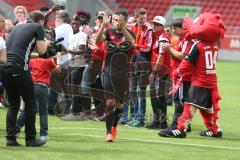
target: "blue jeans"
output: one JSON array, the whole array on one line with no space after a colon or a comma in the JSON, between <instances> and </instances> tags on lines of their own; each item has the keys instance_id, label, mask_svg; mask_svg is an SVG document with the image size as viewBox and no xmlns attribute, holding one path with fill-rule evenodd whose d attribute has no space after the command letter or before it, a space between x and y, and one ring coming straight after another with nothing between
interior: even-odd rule
<instances>
[{"instance_id":1,"label":"blue jeans","mask_svg":"<svg viewBox=\"0 0 240 160\"><path fill-rule=\"evenodd\" d=\"M40 123L40 136L47 136L48 126L48 87L47 85L37 84L35 82L34 86L35 92L35 96L37 104L38 108L39 106Z\"/></svg>"},{"instance_id":2,"label":"blue jeans","mask_svg":"<svg viewBox=\"0 0 240 160\"><path fill-rule=\"evenodd\" d=\"M132 78L130 84L130 92L131 98L134 108L135 118L142 122L144 122L145 118L146 106L146 88L149 83L148 78L150 74L150 65L149 61L145 58L141 56L137 56L136 55L135 60L133 63L133 73Z\"/></svg>"},{"instance_id":3,"label":"blue jeans","mask_svg":"<svg viewBox=\"0 0 240 160\"><path fill-rule=\"evenodd\" d=\"M46 136L48 135L47 130L48 132L48 86L44 84L40 84L34 83L34 91L36 103L39 108L40 122L40 136ZM24 115L25 113L23 109L22 111L20 111L17 121L17 132L20 132L20 130L24 125Z\"/></svg>"}]
</instances>

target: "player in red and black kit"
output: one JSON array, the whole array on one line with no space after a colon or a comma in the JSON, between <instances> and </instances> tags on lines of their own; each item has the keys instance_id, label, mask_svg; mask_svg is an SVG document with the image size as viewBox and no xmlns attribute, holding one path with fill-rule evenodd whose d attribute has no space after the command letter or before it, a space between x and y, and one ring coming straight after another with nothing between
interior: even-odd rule
<instances>
[{"instance_id":1,"label":"player in red and black kit","mask_svg":"<svg viewBox=\"0 0 240 160\"><path fill-rule=\"evenodd\" d=\"M163 49L167 50L172 56L172 69L173 71L178 68L178 67L184 58L189 52L194 42L193 40L187 37L187 32L183 27L183 19L177 19L172 23L172 27L173 29L175 34L180 37L179 40L178 44L176 49L174 48L168 43L163 44ZM191 74L187 74L182 77L182 79L183 85L180 87L174 95L174 100L175 106L174 117L172 122L168 129L176 129L177 125L178 119L181 115L183 111L183 104L187 97L189 88L191 83ZM173 85L177 85L177 77L173 75ZM191 130L189 126L189 131Z\"/></svg>"},{"instance_id":2,"label":"player in red and black kit","mask_svg":"<svg viewBox=\"0 0 240 160\"><path fill-rule=\"evenodd\" d=\"M155 16L153 20L152 19L153 25L153 35L152 53L151 58L152 70L153 70L149 77L150 85L151 93L150 91L151 101L152 107L154 115L152 123L151 123L145 127L151 129L162 129L167 128L167 108L166 95L165 91L167 84L167 80L169 76L170 66L171 59L170 54L163 50L162 45L164 43L170 43L169 37L168 36L164 31L164 26L166 22L165 18L161 16Z\"/></svg>"},{"instance_id":3,"label":"player in red and black kit","mask_svg":"<svg viewBox=\"0 0 240 160\"><path fill-rule=\"evenodd\" d=\"M188 54L180 65L178 70L176 71L179 76L186 74L192 73L191 86L189 90L189 95L184 104L184 109L183 113L180 118L179 116L177 129L173 130L166 130L158 135L165 137L175 137L182 138L187 136L185 131L192 118L198 109L199 109L206 127L209 130L203 131L199 134L202 136L213 137L222 137L222 132L219 128L216 121L217 121L219 108L218 102L220 98L218 91L216 71L216 67L215 67L218 51L218 47L216 43L209 43L202 41L196 41L193 46L189 54Z\"/></svg>"},{"instance_id":4,"label":"player in red and black kit","mask_svg":"<svg viewBox=\"0 0 240 160\"><path fill-rule=\"evenodd\" d=\"M106 142L112 142L115 138L116 140L117 124L119 119L120 119L123 108L123 103L127 97L127 93L129 89L129 85L128 80L129 82L127 75L129 71L129 54L131 54L132 49L134 42L134 33L129 30L125 27L128 15L127 11L121 10L116 10L112 16L112 28L104 30L109 23L110 19L108 11L104 12L103 23L97 34L96 41L97 44L102 41L106 41L107 45L107 52L104 59L105 63L103 70L103 87L105 91L106 105L106 125L107 131Z\"/></svg>"}]
</instances>

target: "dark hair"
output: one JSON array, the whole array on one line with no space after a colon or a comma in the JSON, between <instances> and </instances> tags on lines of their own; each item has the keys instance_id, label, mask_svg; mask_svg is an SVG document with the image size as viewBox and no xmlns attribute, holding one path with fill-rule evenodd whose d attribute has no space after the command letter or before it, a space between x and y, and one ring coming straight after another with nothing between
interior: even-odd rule
<instances>
[{"instance_id":1,"label":"dark hair","mask_svg":"<svg viewBox=\"0 0 240 160\"><path fill-rule=\"evenodd\" d=\"M79 19L83 19L82 20L84 24L88 24L89 23L91 18L91 14L88 12L83 10L79 10L79 12L78 10L76 14L80 17L85 17L84 19L82 18Z\"/></svg>"},{"instance_id":2,"label":"dark hair","mask_svg":"<svg viewBox=\"0 0 240 160\"><path fill-rule=\"evenodd\" d=\"M33 10L30 14L30 19L34 22L36 23L40 21L40 20L44 20L45 18L43 14L38 10L34 11Z\"/></svg>"},{"instance_id":3,"label":"dark hair","mask_svg":"<svg viewBox=\"0 0 240 160\"><path fill-rule=\"evenodd\" d=\"M72 20L81 21L79 16L76 14L74 15L73 16Z\"/></svg>"},{"instance_id":4,"label":"dark hair","mask_svg":"<svg viewBox=\"0 0 240 160\"><path fill-rule=\"evenodd\" d=\"M58 11L56 16L62 19L63 21L64 22L70 24L71 23L71 19L70 15L67 11L63 10L60 10Z\"/></svg>"},{"instance_id":5,"label":"dark hair","mask_svg":"<svg viewBox=\"0 0 240 160\"><path fill-rule=\"evenodd\" d=\"M142 15L143 15L147 13L146 9L142 8L137 8L135 11L135 16Z\"/></svg>"},{"instance_id":6,"label":"dark hair","mask_svg":"<svg viewBox=\"0 0 240 160\"><path fill-rule=\"evenodd\" d=\"M122 15L123 16L125 21L127 21L128 17L128 12L126 10L120 9L114 12L114 14L118 15Z\"/></svg>"},{"instance_id":7,"label":"dark hair","mask_svg":"<svg viewBox=\"0 0 240 160\"><path fill-rule=\"evenodd\" d=\"M178 27L182 28L183 20L182 18L178 18L180 19L176 19L172 24L173 27Z\"/></svg>"}]
</instances>

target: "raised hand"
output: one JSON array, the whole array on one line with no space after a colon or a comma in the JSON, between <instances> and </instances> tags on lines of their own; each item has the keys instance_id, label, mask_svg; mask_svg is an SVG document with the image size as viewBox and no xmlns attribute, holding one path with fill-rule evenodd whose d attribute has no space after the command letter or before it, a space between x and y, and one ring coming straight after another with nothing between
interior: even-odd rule
<instances>
[{"instance_id":1,"label":"raised hand","mask_svg":"<svg viewBox=\"0 0 240 160\"><path fill-rule=\"evenodd\" d=\"M106 10L104 13L103 20L103 24L106 25L110 23L110 19L111 19L109 10Z\"/></svg>"}]
</instances>

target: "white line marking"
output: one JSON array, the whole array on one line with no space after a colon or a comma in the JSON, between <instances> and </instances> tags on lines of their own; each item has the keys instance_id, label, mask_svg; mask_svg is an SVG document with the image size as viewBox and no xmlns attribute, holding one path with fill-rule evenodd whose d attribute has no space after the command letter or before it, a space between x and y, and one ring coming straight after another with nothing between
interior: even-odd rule
<instances>
[{"instance_id":1,"label":"white line marking","mask_svg":"<svg viewBox=\"0 0 240 160\"><path fill-rule=\"evenodd\" d=\"M136 141L150 143L157 143L168 144L175 145L188 146L199 147L208 148L223 149L236 150L240 150L240 147L236 147L222 146L215 146L209 145L195 144L183 143L173 142L169 142L157 140L147 140L132 138L118 138L119 140ZM81 128L75 127L77 128L65 127L52 127L51 126L50 131L49 133L53 134L58 132L52 132L51 130L70 130L68 129L75 130L94 130L105 131L105 129L101 128ZM153 133L159 131L157 130L145 130L141 128L134 128L130 127L126 129L119 129L117 130L124 131L134 131L149 132ZM68 134L62 133L62 134L70 136L79 136L86 137L99 138L104 139L105 137L97 135L93 135L77 134ZM150 136L145 136L145 138L150 138ZM228 137L226 138L230 138L232 137ZM225 138L227 137L225 136L224 136Z\"/></svg>"},{"instance_id":2,"label":"white line marking","mask_svg":"<svg viewBox=\"0 0 240 160\"><path fill-rule=\"evenodd\" d=\"M116 138L120 140L135 141L150 143L157 143L168 144L175 145L188 146L199 147L208 148L223 149L236 150L240 150L240 147L236 147L220 146L205 145L197 144L187 144L174 142L170 142L155 140L145 140L133 138ZM77 134L66 134L64 135L73 136L79 136L86 137L99 138L104 139L105 137L97 135L93 135Z\"/></svg>"}]
</instances>

